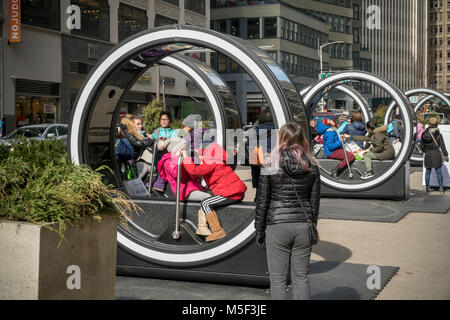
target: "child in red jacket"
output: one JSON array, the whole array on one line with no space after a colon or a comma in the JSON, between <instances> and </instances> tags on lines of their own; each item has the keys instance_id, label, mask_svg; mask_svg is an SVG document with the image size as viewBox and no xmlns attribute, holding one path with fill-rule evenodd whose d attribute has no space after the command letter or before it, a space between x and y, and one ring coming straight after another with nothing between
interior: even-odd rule
<instances>
[{"instance_id":1,"label":"child in red jacket","mask_svg":"<svg viewBox=\"0 0 450 320\"><path fill-rule=\"evenodd\" d=\"M184 158L183 163L184 168L191 176L198 177L202 177L209 188L215 195L201 202L201 208L206 215L206 219L213 233L206 238L206 242L213 241L225 237L226 234L220 223L216 212L216 208L227 206L240 201L244 198L247 187L232 169L231 167L226 164L227 156L226 151L216 143L211 143L204 149L197 150L201 164L196 166L183 148L182 152Z\"/></svg>"}]
</instances>

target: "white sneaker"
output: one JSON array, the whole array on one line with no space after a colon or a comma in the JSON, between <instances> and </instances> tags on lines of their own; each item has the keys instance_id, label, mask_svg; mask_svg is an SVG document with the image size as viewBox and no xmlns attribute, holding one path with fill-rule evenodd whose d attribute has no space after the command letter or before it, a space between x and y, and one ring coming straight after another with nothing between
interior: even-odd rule
<instances>
[{"instance_id":1,"label":"white sneaker","mask_svg":"<svg viewBox=\"0 0 450 320\"><path fill-rule=\"evenodd\" d=\"M373 172L366 172L365 175L361 176L362 181L363 180L367 180L373 178L374 176Z\"/></svg>"}]
</instances>

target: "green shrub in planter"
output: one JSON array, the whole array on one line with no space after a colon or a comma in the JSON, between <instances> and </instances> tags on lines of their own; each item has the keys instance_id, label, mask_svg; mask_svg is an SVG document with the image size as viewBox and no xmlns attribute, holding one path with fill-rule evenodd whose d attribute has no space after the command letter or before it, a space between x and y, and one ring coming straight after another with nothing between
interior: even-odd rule
<instances>
[{"instance_id":1,"label":"green shrub in planter","mask_svg":"<svg viewBox=\"0 0 450 320\"><path fill-rule=\"evenodd\" d=\"M126 214L137 208L132 203L128 202L124 194L103 184L101 175L98 171L106 167L102 167L94 171L86 165L76 165L70 162L64 147L61 141L27 141L23 140L14 142L10 147L0 146L0 195L0 220L6 220L30 222L43 225L49 228L56 225L55 231L63 237L67 224L80 225L85 217L91 217L95 220L100 221L102 215L111 215L126 224Z\"/></svg>"}]
</instances>

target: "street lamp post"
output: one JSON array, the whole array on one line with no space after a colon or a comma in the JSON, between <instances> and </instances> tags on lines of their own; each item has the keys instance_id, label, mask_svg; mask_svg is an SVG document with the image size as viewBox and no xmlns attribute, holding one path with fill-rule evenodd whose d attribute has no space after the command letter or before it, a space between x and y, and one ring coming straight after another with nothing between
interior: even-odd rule
<instances>
[{"instance_id":1,"label":"street lamp post","mask_svg":"<svg viewBox=\"0 0 450 320\"><path fill-rule=\"evenodd\" d=\"M344 41L339 41L331 42L321 45L320 43L320 39L318 39L318 51L320 62L320 69L319 80L323 79L322 78L323 70L323 48L330 45L340 43L344 43ZM320 106L321 104L321 110L323 113L324 100L323 96L321 99Z\"/></svg>"},{"instance_id":2,"label":"street lamp post","mask_svg":"<svg viewBox=\"0 0 450 320\"><path fill-rule=\"evenodd\" d=\"M318 52L320 60L320 71L319 80L323 72L323 48L325 47L333 44L344 43L344 41L338 41L327 43L323 45L320 45L320 39L318 39Z\"/></svg>"}]
</instances>

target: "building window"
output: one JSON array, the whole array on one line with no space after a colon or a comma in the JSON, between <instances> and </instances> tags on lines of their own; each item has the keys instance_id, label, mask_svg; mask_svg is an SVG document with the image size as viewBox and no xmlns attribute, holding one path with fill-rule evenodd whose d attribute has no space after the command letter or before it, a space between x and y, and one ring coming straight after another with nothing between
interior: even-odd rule
<instances>
[{"instance_id":1,"label":"building window","mask_svg":"<svg viewBox=\"0 0 450 320\"><path fill-rule=\"evenodd\" d=\"M300 75L312 78L316 78L320 71L320 62L317 60L315 60L301 56L292 54L291 53L281 52L281 63L283 67L287 73L292 74ZM324 65L324 70L328 69L328 65L326 62Z\"/></svg>"},{"instance_id":2,"label":"building window","mask_svg":"<svg viewBox=\"0 0 450 320\"><path fill-rule=\"evenodd\" d=\"M216 31L218 31L222 33L227 33L227 20L223 19L225 20L218 20L217 22L217 26Z\"/></svg>"},{"instance_id":3,"label":"building window","mask_svg":"<svg viewBox=\"0 0 450 320\"><path fill-rule=\"evenodd\" d=\"M155 16L155 22L154 26L156 27L169 25L173 25L178 23L178 21L174 19L170 18L157 14Z\"/></svg>"},{"instance_id":4,"label":"building window","mask_svg":"<svg viewBox=\"0 0 450 320\"><path fill-rule=\"evenodd\" d=\"M179 6L179 0L161 0L163 1L174 5Z\"/></svg>"},{"instance_id":5,"label":"building window","mask_svg":"<svg viewBox=\"0 0 450 320\"><path fill-rule=\"evenodd\" d=\"M56 30L60 30L60 0L22 0L21 17L22 23L51 29Z\"/></svg>"},{"instance_id":6,"label":"building window","mask_svg":"<svg viewBox=\"0 0 450 320\"><path fill-rule=\"evenodd\" d=\"M79 6L81 10L81 29L75 29L71 31L71 33L84 36L90 37L101 40L108 41L110 40L109 12L109 6L107 0L100 0L96 1L90 0L71 0L71 4Z\"/></svg>"},{"instance_id":7,"label":"building window","mask_svg":"<svg viewBox=\"0 0 450 320\"><path fill-rule=\"evenodd\" d=\"M277 35L277 19L276 17L272 17L270 18L264 18L264 38L275 38Z\"/></svg>"},{"instance_id":8,"label":"building window","mask_svg":"<svg viewBox=\"0 0 450 320\"><path fill-rule=\"evenodd\" d=\"M202 15L205 15L205 0L185 0L185 9L198 13Z\"/></svg>"},{"instance_id":9,"label":"building window","mask_svg":"<svg viewBox=\"0 0 450 320\"><path fill-rule=\"evenodd\" d=\"M220 73L226 73L227 71L227 57L224 55L219 53L218 56L218 66L217 71Z\"/></svg>"},{"instance_id":10,"label":"building window","mask_svg":"<svg viewBox=\"0 0 450 320\"><path fill-rule=\"evenodd\" d=\"M258 18L251 18L247 19L247 38L250 39L259 39L260 37L259 29L260 25L260 19Z\"/></svg>"},{"instance_id":11,"label":"building window","mask_svg":"<svg viewBox=\"0 0 450 320\"><path fill-rule=\"evenodd\" d=\"M360 42L359 29L355 28L353 30L353 41L354 43L358 43Z\"/></svg>"},{"instance_id":12,"label":"building window","mask_svg":"<svg viewBox=\"0 0 450 320\"><path fill-rule=\"evenodd\" d=\"M345 18L346 24L346 28L345 32L348 34L352 34L352 19L348 18Z\"/></svg>"},{"instance_id":13,"label":"building window","mask_svg":"<svg viewBox=\"0 0 450 320\"><path fill-rule=\"evenodd\" d=\"M328 35L308 27L304 25L293 22L286 19L281 19L281 38L287 40L294 41L305 46L312 48L317 49L317 39L320 39L321 43L328 43Z\"/></svg>"},{"instance_id":14,"label":"building window","mask_svg":"<svg viewBox=\"0 0 450 320\"><path fill-rule=\"evenodd\" d=\"M148 23L145 10L137 8L121 3L120 2L118 13L118 20L119 42L130 36L144 30L148 29Z\"/></svg>"},{"instance_id":15,"label":"building window","mask_svg":"<svg viewBox=\"0 0 450 320\"><path fill-rule=\"evenodd\" d=\"M239 19L231 19L230 22L230 31L231 35L238 37L240 37L240 26L239 28L240 23Z\"/></svg>"},{"instance_id":16,"label":"building window","mask_svg":"<svg viewBox=\"0 0 450 320\"><path fill-rule=\"evenodd\" d=\"M353 17L355 20L359 20L360 18L360 14L359 5L353 5Z\"/></svg>"}]
</instances>

